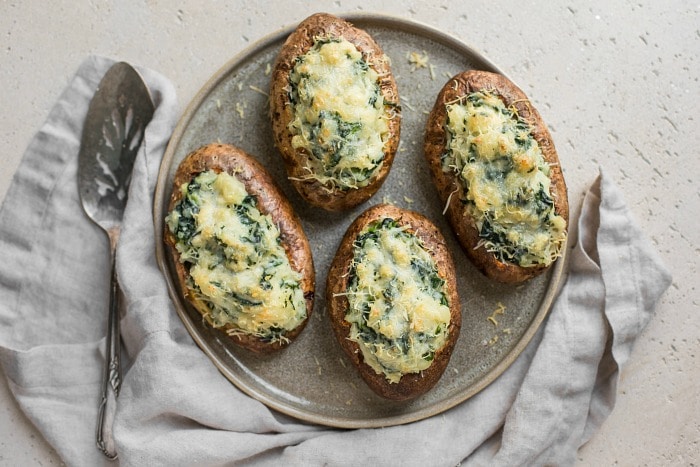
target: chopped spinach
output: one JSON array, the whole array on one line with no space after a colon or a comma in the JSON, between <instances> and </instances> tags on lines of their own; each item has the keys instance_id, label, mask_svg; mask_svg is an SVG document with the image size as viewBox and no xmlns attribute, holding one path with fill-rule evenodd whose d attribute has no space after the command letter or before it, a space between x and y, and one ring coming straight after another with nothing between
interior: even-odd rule
<instances>
[{"instance_id":1,"label":"chopped spinach","mask_svg":"<svg viewBox=\"0 0 700 467\"><path fill-rule=\"evenodd\" d=\"M512 242L507 238L505 229L495 227L494 223L487 217L483 222L479 233L479 237L499 247L488 249L502 262L510 262L518 264L521 260L528 252L527 248L523 245Z\"/></svg>"},{"instance_id":2,"label":"chopped spinach","mask_svg":"<svg viewBox=\"0 0 700 467\"><path fill-rule=\"evenodd\" d=\"M258 306L263 304L262 301L243 296L242 294L230 290L229 294L231 297L243 306Z\"/></svg>"},{"instance_id":3,"label":"chopped spinach","mask_svg":"<svg viewBox=\"0 0 700 467\"><path fill-rule=\"evenodd\" d=\"M540 188L535 195L533 202L535 211L541 216L548 212L552 210L554 204L553 200L542 184L540 184L539 187Z\"/></svg>"}]
</instances>

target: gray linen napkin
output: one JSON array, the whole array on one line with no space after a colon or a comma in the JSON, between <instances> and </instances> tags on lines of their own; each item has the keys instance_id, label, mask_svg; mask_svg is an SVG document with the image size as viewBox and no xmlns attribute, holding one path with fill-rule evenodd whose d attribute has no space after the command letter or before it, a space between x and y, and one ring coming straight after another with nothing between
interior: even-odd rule
<instances>
[{"instance_id":1,"label":"gray linen napkin","mask_svg":"<svg viewBox=\"0 0 700 467\"><path fill-rule=\"evenodd\" d=\"M259 465L363 465L490 465L573 464L577 450L600 426L614 406L618 377L635 341L651 317L657 300L670 284L670 275L647 239L634 222L618 189L604 171L586 196L579 223L579 239L571 252L569 277L545 324L524 352L506 372L480 394L441 415L407 425L371 430L338 430L306 424L274 412L240 392L222 376L192 341L174 310L154 257L152 197L160 161L177 116L176 96L169 82L153 71L140 69L155 98L157 109L136 162L117 259L117 269L126 302L122 330L128 360L113 427L113 437L122 465L219 465L237 462ZM93 443L103 356L108 275L107 239L82 213L76 186L77 157L82 123L92 94L112 60L92 56L84 62L28 148L0 211L0 246L6 257L0 265L0 362L19 405L64 460L72 466L109 464Z\"/></svg>"}]
</instances>

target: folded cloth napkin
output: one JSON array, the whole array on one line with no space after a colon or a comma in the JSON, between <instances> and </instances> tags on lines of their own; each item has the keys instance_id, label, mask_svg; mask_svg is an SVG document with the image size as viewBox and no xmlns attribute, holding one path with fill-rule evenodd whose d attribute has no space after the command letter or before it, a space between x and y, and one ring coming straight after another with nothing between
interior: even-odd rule
<instances>
[{"instance_id":1,"label":"folded cloth napkin","mask_svg":"<svg viewBox=\"0 0 700 467\"><path fill-rule=\"evenodd\" d=\"M577 449L588 440L614 407L618 378L634 343L652 316L656 302L669 285L671 277L642 231L635 224L619 190L603 170L585 198L578 225L580 237L570 253L570 268L567 280L544 326L510 368L481 393L443 414L414 423L382 429L340 430L305 423L276 413L231 385L193 342L176 313L155 260L152 201L159 164L178 114L174 89L165 78L150 70L139 69L154 96L156 111L136 161L117 256L117 270L125 300L122 334L128 359L110 441L115 443L122 465L219 465L238 462L253 465L494 465L573 465ZM82 214L76 182L77 158L83 120L96 86L113 61L92 56L84 62L28 148L0 210L0 246L5 258L0 264L0 361L12 392L23 410L67 464L92 466L110 463L95 446L94 436L104 353L109 275L107 237Z\"/></svg>"}]
</instances>

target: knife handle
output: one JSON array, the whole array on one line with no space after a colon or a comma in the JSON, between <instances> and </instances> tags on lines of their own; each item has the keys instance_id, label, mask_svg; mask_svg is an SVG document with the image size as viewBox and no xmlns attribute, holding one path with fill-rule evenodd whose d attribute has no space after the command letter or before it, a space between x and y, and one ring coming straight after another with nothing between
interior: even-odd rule
<instances>
[{"instance_id":1,"label":"knife handle","mask_svg":"<svg viewBox=\"0 0 700 467\"><path fill-rule=\"evenodd\" d=\"M117 455L113 441L112 426L116 400L119 393L121 382L120 341L119 302L118 285L115 264L116 245L119 235L119 229L110 229L108 233L110 241L110 258L111 266L110 301L106 342L106 357L103 374L101 397L98 413L96 440L98 448L111 460L117 459ZM104 437L107 431L109 436Z\"/></svg>"}]
</instances>

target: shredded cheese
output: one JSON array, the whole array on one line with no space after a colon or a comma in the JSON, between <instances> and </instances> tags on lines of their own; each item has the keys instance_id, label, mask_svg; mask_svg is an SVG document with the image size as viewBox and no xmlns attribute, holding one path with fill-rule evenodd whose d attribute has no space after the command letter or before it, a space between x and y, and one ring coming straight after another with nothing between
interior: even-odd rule
<instances>
[{"instance_id":1,"label":"shredded cheese","mask_svg":"<svg viewBox=\"0 0 700 467\"><path fill-rule=\"evenodd\" d=\"M417 52L418 51L408 52L407 57L408 61L412 66L414 70L420 68L424 68L428 67L429 63L429 57L427 52L423 51L423 53Z\"/></svg>"}]
</instances>

